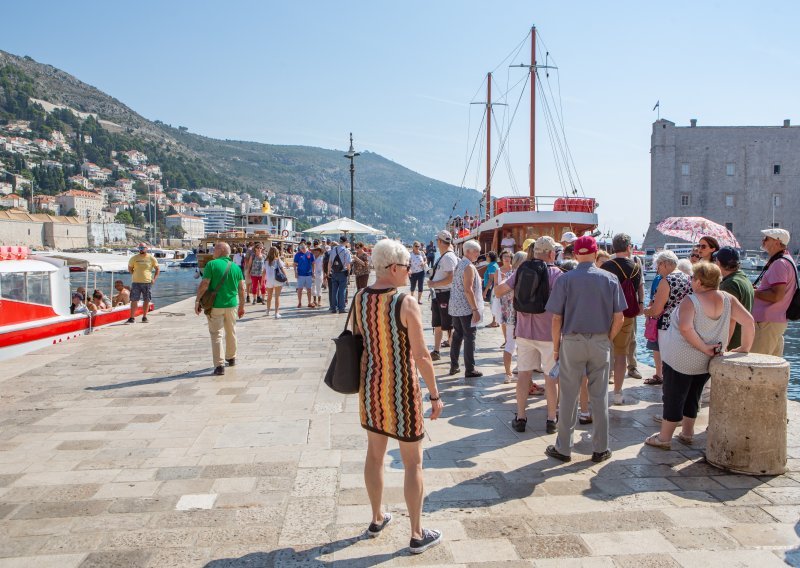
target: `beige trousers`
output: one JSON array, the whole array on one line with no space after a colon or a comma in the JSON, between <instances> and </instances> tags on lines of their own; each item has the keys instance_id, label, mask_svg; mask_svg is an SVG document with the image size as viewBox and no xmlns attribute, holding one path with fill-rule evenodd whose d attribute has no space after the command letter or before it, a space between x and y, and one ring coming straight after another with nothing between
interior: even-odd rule
<instances>
[{"instance_id":1,"label":"beige trousers","mask_svg":"<svg viewBox=\"0 0 800 568\"><path fill-rule=\"evenodd\" d=\"M787 328L787 323L775 322L756 322L755 327L755 335L752 347L750 352L777 356L782 357L784 348L784 334Z\"/></svg>"},{"instance_id":2,"label":"beige trousers","mask_svg":"<svg viewBox=\"0 0 800 568\"><path fill-rule=\"evenodd\" d=\"M215 367L224 366L224 359L232 359L236 357L237 345L235 326L237 318L238 307L233 307L229 308L213 308L210 314L207 315L209 331L211 339L213 363ZM222 351L222 344L223 328L225 337L225 355L223 360Z\"/></svg>"}]
</instances>

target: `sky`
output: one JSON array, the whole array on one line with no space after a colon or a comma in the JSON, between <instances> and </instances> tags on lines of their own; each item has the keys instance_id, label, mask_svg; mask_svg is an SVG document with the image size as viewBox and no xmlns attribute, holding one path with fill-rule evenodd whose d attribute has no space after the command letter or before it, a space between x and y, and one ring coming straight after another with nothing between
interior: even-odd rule
<instances>
[{"instance_id":1,"label":"sky","mask_svg":"<svg viewBox=\"0 0 800 568\"><path fill-rule=\"evenodd\" d=\"M471 103L485 100L485 73L494 70L493 101L525 74L502 61L522 43L533 24L559 68L550 77L552 88L560 87L564 131L585 195L598 199L601 231L628 233L640 241L650 220L650 135L659 100L661 116L683 126L696 117L699 125L779 125L787 118L800 125L797 106L800 89L800 35L795 31L800 9L798 2L688 1L653 2L410 0L401 2L245 1L140 0L135 3L30 1L8 3L3 9L4 21L0 49L58 67L118 99L142 115L212 137L346 150L353 131L356 150L374 152L433 179L483 189L485 159L467 161L485 108ZM508 158L503 158L492 180L492 195L528 194L528 99L522 103L507 138ZM543 117L537 116L537 195L562 194ZM516 90L506 107L495 107L496 118L512 112L519 94ZM530 63L528 42L513 63Z\"/></svg>"}]
</instances>

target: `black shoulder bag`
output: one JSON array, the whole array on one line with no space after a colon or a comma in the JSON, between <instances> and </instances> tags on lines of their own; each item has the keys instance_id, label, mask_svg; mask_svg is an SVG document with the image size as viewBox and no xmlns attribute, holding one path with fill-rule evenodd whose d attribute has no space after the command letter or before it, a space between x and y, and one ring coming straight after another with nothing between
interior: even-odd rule
<instances>
[{"instance_id":1,"label":"black shoulder bag","mask_svg":"<svg viewBox=\"0 0 800 568\"><path fill-rule=\"evenodd\" d=\"M786 311L787 320L794 321L800 320L800 281L798 278L797 268L792 261L787 258L781 253L781 255L771 258L754 283L754 287L757 287L764 275L773 262L782 259L787 261L792 267L795 279L796 287L791 301Z\"/></svg>"},{"instance_id":2,"label":"black shoulder bag","mask_svg":"<svg viewBox=\"0 0 800 568\"><path fill-rule=\"evenodd\" d=\"M356 394L359 390L361 379L361 358L364 347L362 335L357 335L350 331L348 327L357 300L353 298L343 331L338 337L333 339L335 346L335 352L324 379L325 384L333 390L342 394Z\"/></svg>"}]
</instances>

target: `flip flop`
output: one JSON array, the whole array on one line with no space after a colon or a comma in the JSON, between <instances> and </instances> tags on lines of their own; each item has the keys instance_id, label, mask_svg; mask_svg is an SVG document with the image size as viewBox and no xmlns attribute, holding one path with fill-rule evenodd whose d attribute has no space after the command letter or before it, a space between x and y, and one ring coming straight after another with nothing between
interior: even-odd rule
<instances>
[{"instance_id":1,"label":"flip flop","mask_svg":"<svg viewBox=\"0 0 800 568\"><path fill-rule=\"evenodd\" d=\"M664 450L671 450L671 441L664 442L660 440L658 433L652 435L645 439L644 443L647 445L658 448Z\"/></svg>"},{"instance_id":2,"label":"flip flop","mask_svg":"<svg viewBox=\"0 0 800 568\"><path fill-rule=\"evenodd\" d=\"M663 379L661 376L657 375L653 375L652 377L644 380L643 383L647 385L662 385L663 383Z\"/></svg>"},{"instance_id":3,"label":"flip flop","mask_svg":"<svg viewBox=\"0 0 800 568\"><path fill-rule=\"evenodd\" d=\"M528 394L531 396L537 396L542 395L545 393L545 389L535 383L533 383L530 388Z\"/></svg>"}]
</instances>

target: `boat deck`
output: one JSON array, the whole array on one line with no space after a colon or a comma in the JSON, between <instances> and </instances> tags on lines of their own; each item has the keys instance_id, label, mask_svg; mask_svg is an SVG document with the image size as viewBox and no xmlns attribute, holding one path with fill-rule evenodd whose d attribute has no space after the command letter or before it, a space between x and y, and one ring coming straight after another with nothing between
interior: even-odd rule
<instances>
[{"instance_id":1,"label":"boat deck","mask_svg":"<svg viewBox=\"0 0 800 568\"><path fill-rule=\"evenodd\" d=\"M778 477L749 477L724 473L703 463L704 433L691 448L675 442L672 452L643 447L642 439L656 430L651 417L660 411L660 390L628 378L625 393L638 402L610 409L613 459L600 465L590 462L589 428L578 427L575 460L566 466L544 457L543 450L555 437L544 433L544 399L533 398L528 431L520 435L508 426L514 412L514 385L502 385L500 334L497 329L479 329L477 357L485 376L477 382L445 377L447 362L436 366L445 407L443 419L428 423L425 446L425 526L444 530L445 543L413 559L407 554L408 525L402 493L403 473L396 442L390 442L385 468L385 503L397 518L377 540L360 539L371 515L362 477L366 435L359 425L357 397L337 395L323 385L322 376L345 317L287 307L282 320L265 319L262 306L251 308L238 326L238 364L221 377L209 376L210 349L205 321L191 313L191 299L153 312L148 325L116 325L2 364L0 401L0 568L28 566L68 568L98 566L150 567L373 566L735 566L777 567L800 561L800 455L800 403L789 403L789 473ZM285 289L284 304L292 307L293 290ZM699 418L702 433L707 412Z\"/></svg>"}]
</instances>

